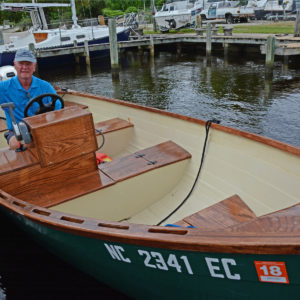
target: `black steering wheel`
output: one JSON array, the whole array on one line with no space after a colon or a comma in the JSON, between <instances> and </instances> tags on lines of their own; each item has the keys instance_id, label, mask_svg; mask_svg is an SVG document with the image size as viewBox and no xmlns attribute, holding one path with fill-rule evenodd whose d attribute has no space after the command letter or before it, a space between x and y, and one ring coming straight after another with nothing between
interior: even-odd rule
<instances>
[{"instance_id":1,"label":"black steering wheel","mask_svg":"<svg viewBox=\"0 0 300 300\"><path fill-rule=\"evenodd\" d=\"M57 102L58 100L61 104L61 108L64 108L64 101L62 97L56 94L50 93L46 93L48 94L42 94L30 100L27 104L24 111L24 117L29 117L28 112L28 111L34 103L37 103L39 106L38 110L35 112L35 116L36 115L52 111L56 110L55 109L56 100ZM46 104L43 101L44 97L45 99L46 97L50 97L51 99L51 101Z\"/></svg>"}]
</instances>

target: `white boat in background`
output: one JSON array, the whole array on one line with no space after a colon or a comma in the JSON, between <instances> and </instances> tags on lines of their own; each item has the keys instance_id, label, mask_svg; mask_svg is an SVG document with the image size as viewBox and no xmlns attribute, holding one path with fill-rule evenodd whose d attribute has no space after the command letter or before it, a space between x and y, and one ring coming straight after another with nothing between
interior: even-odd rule
<instances>
[{"instance_id":1,"label":"white boat in background","mask_svg":"<svg viewBox=\"0 0 300 300\"><path fill-rule=\"evenodd\" d=\"M0 46L0 66L7 65L12 65L15 54L16 51L21 48L28 48L30 43L34 44L35 49L51 49L74 46L74 44L81 45L87 40L89 44L109 43L109 33L108 26L104 25L92 24L82 27L78 24L77 19L75 5L75 1L71 0L72 16L73 23L70 29L65 25L55 29L48 29L43 11L43 8L48 7L59 7L63 4L53 3L1 3L1 8L7 10L14 10L16 9L30 11L33 27L29 30L27 35L20 37L16 35L11 36L10 41ZM117 35L119 41L125 41L129 39L130 29L129 27L117 27ZM99 55L103 54L103 50L96 53L91 52L91 56ZM68 4L64 4L63 6L71 6ZM63 61L66 61L66 57L63 57ZM55 62L52 58L51 63Z\"/></svg>"},{"instance_id":2,"label":"white boat in background","mask_svg":"<svg viewBox=\"0 0 300 300\"><path fill-rule=\"evenodd\" d=\"M161 10L156 12L154 16L156 22L160 31L168 31L171 29L177 29L189 26L192 22L192 19L195 19L195 16L200 13L203 6L203 1L187 0L183 1L168 1L162 6Z\"/></svg>"},{"instance_id":3,"label":"white boat in background","mask_svg":"<svg viewBox=\"0 0 300 300\"><path fill-rule=\"evenodd\" d=\"M262 0L258 1L251 1L251 3L256 3L255 8L255 15L256 19L266 19L271 16L281 15L283 16L287 13L289 13L293 11L295 5L295 1L293 0L288 0L284 1L278 0Z\"/></svg>"}]
</instances>

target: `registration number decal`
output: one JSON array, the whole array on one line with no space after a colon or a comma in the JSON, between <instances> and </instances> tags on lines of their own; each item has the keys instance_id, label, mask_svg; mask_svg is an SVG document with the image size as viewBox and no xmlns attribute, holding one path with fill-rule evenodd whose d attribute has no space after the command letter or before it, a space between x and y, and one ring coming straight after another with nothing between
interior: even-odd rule
<instances>
[{"instance_id":1,"label":"registration number decal","mask_svg":"<svg viewBox=\"0 0 300 300\"><path fill-rule=\"evenodd\" d=\"M269 282L278 283L289 284L289 281L286 269L285 262L264 261L255 261L255 265L258 276L260 281L263 282Z\"/></svg>"}]
</instances>

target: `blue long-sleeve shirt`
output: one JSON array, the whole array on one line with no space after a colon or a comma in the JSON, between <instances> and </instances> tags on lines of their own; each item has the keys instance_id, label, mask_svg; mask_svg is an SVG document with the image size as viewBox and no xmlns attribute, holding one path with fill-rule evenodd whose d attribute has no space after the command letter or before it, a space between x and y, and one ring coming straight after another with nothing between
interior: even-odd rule
<instances>
[{"instance_id":1,"label":"blue long-sleeve shirt","mask_svg":"<svg viewBox=\"0 0 300 300\"><path fill-rule=\"evenodd\" d=\"M27 91L22 87L17 76L15 76L8 80L0 82L0 104L11 102L13 102L15 106L13 112L17 123L21 121L24 117L24 111L27 104L31 99L42 94L48 93L52 93L56 94L55 90L50 83L34 76L32 78L31 88ZM9 114L8 109L4 109L6 117L7 125L8 129L12 131L12 123L11 118ZM38 104L31 106L28 112L30 116L34 114L38 107ZM61 108L60 104L56 104L56 109ZM46 100L45 103L46 103L50 100Z\"/></svg>"}]
</instances>

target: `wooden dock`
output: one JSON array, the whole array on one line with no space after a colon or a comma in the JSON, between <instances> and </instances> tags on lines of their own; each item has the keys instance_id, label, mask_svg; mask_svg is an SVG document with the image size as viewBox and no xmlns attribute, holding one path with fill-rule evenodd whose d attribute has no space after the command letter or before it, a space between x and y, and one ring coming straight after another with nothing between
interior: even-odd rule
<instances>
[{"instance_id":1,"label":"wooden dock","mask_svg":"<svg viewBox=\"0 0 300 300\"><path fill-rule=\"evenodd\" d=\"M300 37L294 37L290 35L276 37L276 35L258 34L233 34L232 36L216 35L212 35L211 40L212 44L220 44L251 45L257 45L261 47L261 53L265 55L265 45L269 36L274 36L276 42L275 51L275 55L281 55L285 56L296 55L300 55ZM148 47L152 44L151 40L153 40L153 45L160 45L184 43L189 44L206 44L206 36L199 36L195 34L159 34L151 36L142 36L138 39L122 42L118 42L118 48L122 49L144 47ZM85 55L86 51L86 47L84 45L80 46L51 49L34 49L38 58L41 58L71 54ZM89 52L92 52L102 50L110 50L110 43L102 43L100 44L87 45Z\"/></svg>"},{"instance_id":2,"label":"wooden dock","mask_svg":"<svg viewBox=\"0 0 300 300\"><path fill-rule=\"evenodd\" d=\"M117 42L116 37L110 39L110 43L92 44L90 46L86 40L83 45L73 45L75 46L50 49L34 49L33 44L30 45L31 50L35 51L37 59L73 54L75 58L76 63L80 62L79 56L85 57L85 61L88 68L90 67L90 53L102 50L110 50L111 64L113 75L118 77L118 50L133 48L138 48L141 52L145 49L150 49L151 56L154 57L155 46L160 45L174 44L180 53L182 44L188 45L203 44L206 48L206 56L210 57L213 45L220 44L224 47L224 54L228 52L229 45L252 46L257 46L260 52L265 55L266 72L271 74L273 68L275 55L284 57L284 64L287 64L290 56L300 56L300 37L295 37L291 35L284 35L256 34L234 34L230 33L229 35L219 34L208 25L205 36L203 33L200 35L195 33L185 34L164 34L150 35L146 36L138 34L137 38L129 41ZM113 31L109 33L113 37Z\"/></svg>"}]
</instances>

